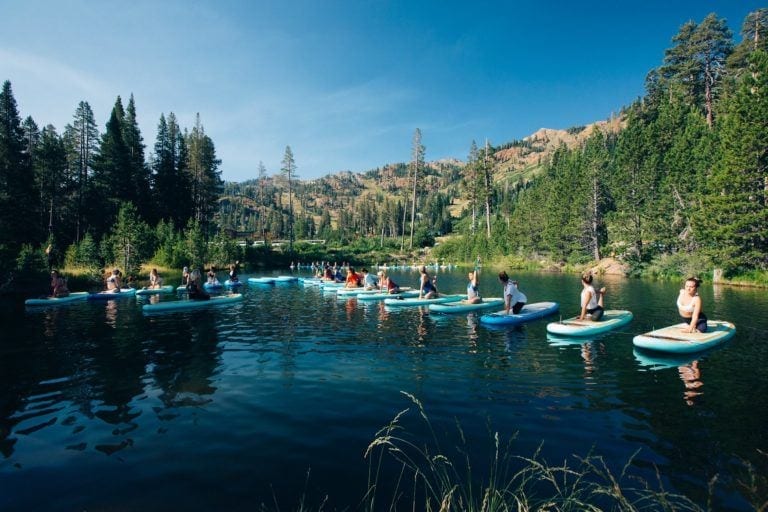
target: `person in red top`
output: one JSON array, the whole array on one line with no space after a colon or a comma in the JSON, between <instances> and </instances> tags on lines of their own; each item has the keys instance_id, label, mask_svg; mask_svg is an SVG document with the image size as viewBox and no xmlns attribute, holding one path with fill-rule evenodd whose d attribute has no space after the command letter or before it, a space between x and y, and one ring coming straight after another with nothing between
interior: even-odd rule
<instances>
[{"instance_id":1,"label":"person in red top","mask_svg":"<svg viewBox=\"0 0 768 512\"><path fill-rule=\"evenodd\" d=\"M362 280L360 275L356 273L353 267L349 267L347 274L345 288L356 288L361 286L361 280Z\"/></svg>"}]
</instances>

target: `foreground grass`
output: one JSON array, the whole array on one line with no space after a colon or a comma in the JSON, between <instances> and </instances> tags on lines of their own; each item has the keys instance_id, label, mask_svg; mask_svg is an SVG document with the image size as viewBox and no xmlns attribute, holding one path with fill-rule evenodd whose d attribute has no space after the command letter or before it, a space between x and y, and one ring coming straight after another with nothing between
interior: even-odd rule
<instances>
[{"instance_id":1,"label":"foreground grass","mask_svg":"<svg viewBox=\"0 0 768 512\"><path fill-rule=\"evenodd\" d=\"M510 444L503 444L497 432L493 434L493 454L480 476L474 474L467 445L460 447L458 460L442 449L421 403L413 395L403 393L413 404L431 439L426 444L417 444L405 431L401 421L410 409L402 411L380 430L364 454L370 460L369 489L362 503L364 510L404 510L445 511L452 510L494 512L541 510L554 511L588 511L611 510L631 511L650 510L675 511L697 511L704 510L685 496L668 492L663 488L661 475L653 485L629 473L634 456L624 466L618 475L614 475L602 458L591 453L584 457L574 456L572 465L567 461L553 465L543 459L540 449L530 456L513 455ZM388 458L399 464L400 474L396 485L383 494L379 484ZM457 426L462 440L466 444L461 428Z\"/></svg>"}]
</instances>

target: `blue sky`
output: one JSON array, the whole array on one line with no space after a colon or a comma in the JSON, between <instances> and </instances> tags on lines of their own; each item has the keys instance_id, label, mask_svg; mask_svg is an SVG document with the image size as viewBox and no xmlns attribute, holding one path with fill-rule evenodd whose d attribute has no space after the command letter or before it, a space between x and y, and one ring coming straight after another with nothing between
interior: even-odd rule
<instances>
[{"instance_id":1,"label":"blue sky","mask_svg":"<svg viewBox=\"0 0 768 512\"><path fill-rule=\"evenodd\" d=\"M82 99L91 104L101 131L118 94L126 101L133 92L144 140L151 151L161 113L175 112L181 126L191 128L198 111L206 131L216 145L224 180L242 181L256 177L259 160L271 175L277 173L287 144L291 146L300 178L308 179L343 170L361 172L390 163L409 160L414 129L421 129L427 159L466 158L472 139L498 144L525 137L542 127L565 128L604 119L643 94L646 72L660 64L680 26L688 20L701 21L710 11L726 18L738 41L743 17L765 4L752 0L538 1L293 1L62 1L2 0L0 7L0 81L10 80L22 116L31 115L40 126L52 124L61 132Z\"/></svg>"}]
</instances>

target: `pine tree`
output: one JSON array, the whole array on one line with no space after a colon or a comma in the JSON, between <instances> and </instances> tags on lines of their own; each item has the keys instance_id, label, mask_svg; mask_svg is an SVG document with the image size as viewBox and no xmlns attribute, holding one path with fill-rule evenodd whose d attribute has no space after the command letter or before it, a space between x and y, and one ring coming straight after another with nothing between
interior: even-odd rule
<instances>
[{"instance_id":1,"label":"pine tree","mask_svg":"<svg viewBox=\"0 0 768 512\"><path fill-rule=\"evenodd\" d=\"M699 26L690 21L682 26L679 33L673 38L675 46L667 50L661 72L662 76L672 83L680 86L689 102L705 112L707 123L711 130L713 123L714 101L721 84L726 61L733 49L732 35L725 21L712 13L705 18Z\"/></svg>"},{"instance_id":2,"label":"pine tree","mask_svg":"<svg viewBox=\"0 0 768 512\"><path fill-rule=\"evenodd\" d=\"M126 110L122 128L123 137L129 161L128 165L130 169L130 185L135 204L141 217L154 222L154 206L151 195L150 184L150 171L146 164L145 159L143 138L138 125L134 98L131 94Z\"/></svg>"},{"instance_id":3,"label":"pine tree","mask_svg":"<svg viewBox=\"0 0 768 512\"><path fill-rule=\"evenodd\" d=\"M89 185L89 179L93 173L92 164L98 150L99 134L91 107L87 102L81 101L76 109L72 125L66 125L64 136L71 175L73 200L75 204L75 220L74 241L79 242L85 231L84 226L84 216L85 200Z\"/></svg>"},{"instance_id":4,"label":"pine tree","mask_svg":"<svg viewBox=\"0 0 768 512\"><path fill-rule=\"evenodd\" d=\"M490 240L491 236L491 204L493 193L491 175L491 167L492 165L490 151L490 143L486 140L482 162L483 194L486 213L486 238Z\"/></svg>"},{"instance_id":5,"label":"pine tree","mask_svg":"<svg viewBox=\"0 0 768 512\"><path fill-rule=\"evenodd\" d=\"M21 120L10 82L5 81L0 92L0 265L4 268L10 266L23 243L35 243L35 230L30 228L29 220L35 218L35 183L30 155L27 152Z\"/></svg>"},{"instance_id":6,"label":"pine tree","mask_svg":"<svg viewBox=\"0 0 768 512\"><path fill-rule=\"evenodd\" d=\"M259 219L259 229L264 244L266 247L266 225L265 221L266 213L266 199L265 192L267 171L262 161L260 161L258 167L259 200L258 204L260 208Z\"/></svg>"},{"instance_id":7,"label":"pine tree","mask_svg":"<svg viewBox=\"0 0 768 512\"><path fill-rule=\"evenodd\" d=\"M190 133L183 138L184 145L180 144L180 163L185 162L188 175L191 177L191 186L194 218L205 228L211 220L216 209L216 202L221 193L223 184L220 175L219 166L221 162L216 156L215 147L212 140L205 133L199 114L197 113L195 125Z\"/></svg>"},{"instance_id":8,"label":"pine tree","mask_svg":"<svg viewBox=\"0 0 768 512\"><path fill-rule=\"evenodd\" d=\"M296 167L293 154L290 146L286 146L284 155L281 166L281 173L287 178L289 210L288 219L289 241L289 253L293 255L294 229L293 231L294 217L292 195L292 179L296 177Z\"/></svg>"},{"instance_id":9,"label":"pine tree","mask_svg":"<svg viewBox=\"0 0 768 512\"><path fill-rule=\"evenodd\" d=\"M89 196L87 212L88 223L94 230L95 238L99 239L108 232L117 215L122 200L133 202L135 198L130 171L130 162L123 136L123 121L125 114L120 97L118 96L106 126L106 130L101 139L98 154L94 158L93 162L94 172L89 189Z\"/></svg>"},{"instance_id":10,"label":"pine tree","mask_svg":"<svg viewBox=\"0 0 768 512\"><path fill-rule=\"evenodd\" d=\"M72 238L65 235L69 213L66 190L68 185L66 178L67 166L66 149L63 141L53 126L49 125L42 130L35 154L33 159L36 177L39 188L41 209L45 215L43 215L43 229L47 229L49 239L69 242Z\"/></svg>"},{"instance_id":11,"label":"pine tree","mask_svg":"<svg viewBox=\"0 0 768 512\"><path fill-rule=\"evenodd\" d=\"M420 172L424 166L425 148L422 142L422 137L420 129L416 128L412 142L411 166L412 170L412 190L411 213L410 238L409 248L413 249L414 234L417 194L417 186L419 182Z\"/></svg>"}]
</instances>

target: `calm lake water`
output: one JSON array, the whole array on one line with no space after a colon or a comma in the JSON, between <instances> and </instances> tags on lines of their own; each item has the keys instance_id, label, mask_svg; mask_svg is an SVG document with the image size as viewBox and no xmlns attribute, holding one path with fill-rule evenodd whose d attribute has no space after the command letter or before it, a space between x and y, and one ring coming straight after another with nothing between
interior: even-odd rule
<instances>
[{"instance_id":1,"label":"calm lake water","mask_svg":"<svg viewBox=\"0 0 768 512\"><path fill-rule=\"evenodd\" d=\"M262 503L285 510L295 509L302 498L315 509L327 498L326 509L357 508L367 488L369 463L363 454L378 430L403 409L412 409L402 420L417 443L426 432L404 390L421 400L437 436L457 446L457 423L475 452L473 471L481 475L491 433L510 439L514 455L531 456L539 446L546 461L556 464L591 452L602 455L616 473L638 451L628 471L654 483L657 466L666 489L685 494L705 508L708 482L716 475L714 510L749 510L740 481L746 481L745 461L753 464L758 474L768 474L768 431L768 292L702 284L701 293L708 318L733 321L738 334L723 347L694 358L654 361L632 351L632 335L678 321L674 304L680 284L605 278L607 308L632 310L636 318L620 331L582 342L547 339L546 322L577 314L581 285L577 276L514 273L530 301L560 301L562 314L516 328L492 330L478 324L476 315L440 316L421 308L392 310L297 285L243 286L245 300L232 307L145 317L136 298L32 310L13 300L0 301L3 330L0 356L0 510L252 510ZM465 271L438 274L441 292L464 292ZM489 272L480 278L483 295L499 297L502 288ZM401 285L417 285L418 273L391 273Z\"/></svg>"}]
</instances>

